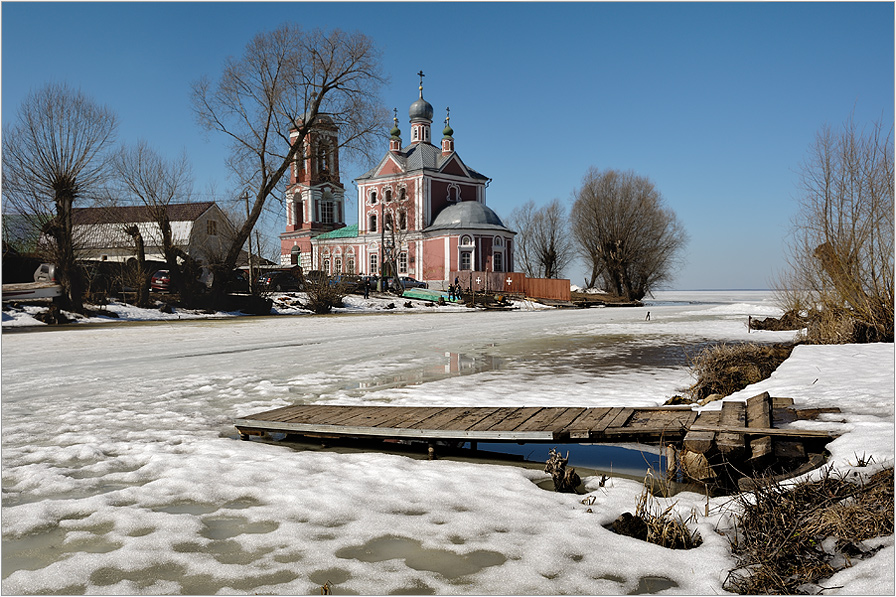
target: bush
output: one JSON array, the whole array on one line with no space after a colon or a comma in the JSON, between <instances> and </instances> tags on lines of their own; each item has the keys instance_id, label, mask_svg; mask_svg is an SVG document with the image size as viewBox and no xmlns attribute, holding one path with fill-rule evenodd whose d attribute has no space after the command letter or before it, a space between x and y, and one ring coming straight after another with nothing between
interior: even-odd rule
<instances>
[{"instance_id":1,"label":"bush","mask_svg":"<svg viewBox=\"0 0 896 597\"><path fill-rule=\"evenodd\" d=\"M759 482L754 491L738 496L743 511L736 523L736 532L729 542L739 567L730 572L723 586L726 590L744 594L777 594L818 593L823 589L816 584L849 564L851 558L867 557L875 552L861 543L875 537L891 535L894 531L894 468L888 467L867 478L858 477L858 472L835 475L828 468L818 480L803 482L788 488L770 481Z\"/></svg>"},{"instance_id":2,"label":"bush","mask_svg":"<svg viewBox=\"0 0 896 597\"><path fill-rule=\"evenodd\" d=\"M692 373L698 380L687 390L695 400L702 400L713 394L726 396L768 377L792 353L793 345L783 344L764 345L752 343L738 344L727 344L723 343L703 349L692 361Z\"/></svg>"},{"instance_id":3,"label":"bush","mask_svg":"<svg viewBox=\"0 0 896 597\"><path fill-rule=\"evenodd\" d=\"M331 312L334 307L343 307L343 301L345 294L339 285L330 285L328 278L324 278L319 280L313 281L306 279L305 286L305 291L308 298L305 307L316 314L326 314Z\"/></svg>"}]
</instances>

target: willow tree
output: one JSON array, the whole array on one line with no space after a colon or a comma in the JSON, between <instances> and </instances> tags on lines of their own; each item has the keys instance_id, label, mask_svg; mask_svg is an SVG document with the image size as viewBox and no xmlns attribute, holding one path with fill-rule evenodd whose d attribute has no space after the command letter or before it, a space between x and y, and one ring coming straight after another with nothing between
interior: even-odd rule
<instances>
[{"instance_id":1,"label":"willow tree","mask_svg":"<svg viewBox=\"0 0 896 597\"><path fill-rule=\"evenodd\" d=\"M43 256L55 264L57 278L62 288L61 307L82 312L84 283L76 262L76 248L73 236L72 212L76 203L83 203L98 194L107 175L111 147L116 129L116 117L110 109L97 104L80 91L63 84L50 84L26 96L14 124L4 129L2 158L4 211L21 214L41 226Z\"/></svg>"},{"instance_id":2,"label":"willow tree","mask_svg":"<svg viewBox=\"0 0 896 597\"><path fill-rule=\"evenodd\" d=\"M247 218L238 228L221 264L213 264L219 274L226 274L234 267L241 251L267 202L284 188L290 166L305 155L304 139L324 115L339 128L340 154L348 158L372 155L375 141L388 121L387 113L380 103L379 92L385 79L380 70L380 55L372 40L363 34L339 31L306 30L294 24L284 24L272 31L260 33L250 41L241 57L228 59L219 78L213 82L207 78L194 84L192 98L198 121L205 129L222 133L229 138L231 149L228 164L237 177L238 185L249 191L252 201ZM220 289L227 275L216 275L214 285Z\"/></svg>"},{"instance_id":3,"label":"willow tree","mask_svg":"<svg viewBox=\"0 0 896 597\"><path fill-rule=\"evenodd\" d=\"M826 126L819 132L801 169L801 191L798 197L799 206L788 248L788 267L777 284L785 309L816 312L818 322L810 332L810 340L822 342L894 341L894 165L892 127L886 130L879 122L862 131L851 119L838 130Z\"/></svg>"},{"instance_id":4,"label":"willow tree","mask_svg":"<svg viewBox=\"0 0 896 597\"><path fill-rule=\"evenodd\" d=\"M145 239L140 227L132 223L124 226L124 232L133 239L136 251L137 265L134 272L136 280L138 306L148 304L148 291L151 273L146 265L145 244L148 239L162 250L171 278L171 283L186 304L190 304L197 291L194 270L199 268L192 257L175 244L168 206L189 201L192 194L193 181L191 167L185 154L176 159L164 159L144 141L139 141L136 145L120 149L112 165L116 181L121 193L146 209L153 224L158 227L158 238Z\"/></svg>"},{"instance_id":5,"label":"willow tree","mask_svg":"<svg viewBox=\"0 0 896 597\"><path fill-rule=\"evenodd\" d=\"M603 289L631 300L639 300L659 285L669 280L688 237L673 211L665 206L662 196L649 179L630 171L622 172L612 169L601 171L592 168L586 173L581 186L576 192L571 215L572 231L579 253L591 270L591 287L600 281Z\"/></svg>"},{"instance_id":6,"label":"willow tree","mask_svg":"<svg viewBox=\"0 0 896 597\"><path fill-rule=\"evenodd\" d=\"M528 277L559 278L574 258L574 250L568 234L568 220L564 204L558 198L540 207L531 200L511 212L508 222L518 233L516 244L516 258Z\"/></svg>"}]
</instances>

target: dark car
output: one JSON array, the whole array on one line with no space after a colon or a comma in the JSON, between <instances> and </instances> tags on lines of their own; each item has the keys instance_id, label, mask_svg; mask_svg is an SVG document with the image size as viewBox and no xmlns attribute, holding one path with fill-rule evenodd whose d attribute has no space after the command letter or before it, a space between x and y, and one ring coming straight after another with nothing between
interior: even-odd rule
<instances>
[{"instance_id":1,"label":"dark car","mask_svg":"<svg viewBox=\"0 0 896 597\"><path fill-rule=\"evenodd\" d=\"M410 277L403 276L399 278L403 289L414 288L427 288L427 284Z\"/></svg>"},{"instance_id":2,"label":"dark car","mask_svg":"<svg viewBox=\"0 0 896 597\"><path fill-rule=\"evenodd\" d=\"M341 274L335 276L329 280L329 285L338 287L344 292L351 293L362 292L364 283L360 276L348 274Z\"/></svg>"},{"instance_id":3,"label":"dark car","mask_svg":"<svg viewBox=\"0 0 896 597\"><path fill-rule=\"evenodd\" d=\"M227 281L226 287L226 291L230 293L249 293L249 274L247 271L240 269L236 269L232 271L230 276Z\"/></svg>"},{"instance_id":4,"label":"dark car","mask_svg":"<svg viewBox=\"0 0 896 597\"><path fill-rule=\"evenodd\" d=\"M300 289L300 283L298 278L289 271L269 271L261 274L258 279L258 285L259 289L267 291L295 291Z\"/></svg>"},{"instance_id":5,"label":"dark car","mask_svg":"<svg viewBox=\"0 0 896 597\"><path fill-rule=\"evenodd\" d=\"M152 276L150 286L151 290L159 292L168 292L170 289L170 279L169 270L157 270Z\"/></svg>"}]
</instances>

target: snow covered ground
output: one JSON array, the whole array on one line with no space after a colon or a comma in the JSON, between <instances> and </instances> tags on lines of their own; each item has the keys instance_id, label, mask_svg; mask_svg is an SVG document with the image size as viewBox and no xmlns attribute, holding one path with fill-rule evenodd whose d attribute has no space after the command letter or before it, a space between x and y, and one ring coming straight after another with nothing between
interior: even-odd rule
<instances>
[{"instance_id":1,"label":"snow covered ground","mask_svg":"<svg viewBox=\"0 0 896 597\"><path fill-rule=\"evenodd\" d=\"M691 383L686 357L704 342L790 340L792 332L746 332L746 317L780 315L768 292L667 292L637 309L543 310L527 304L512 312L473 312L460 307L416 307L384 310L383 299L355 300L343 315L309 316L283 303L276 318L176 312L179 322L113 305L122 317L97 325L41 327L26 312L4 313L2 343L2 593L23 593L250 593L315 594L329 581L335 594L521 594L718 593L733 562L726 537L734 507L728 498L707 498L686 492L658 502L693 520L705 542L693 551L670 550L614 534L602 526L635 507L643 485L617 477L601 488L596 477L585 478L589 496L557 494L536 486L548 476L533 468L446 460L430 461L392 454L298 449L290 444L238 440L231 421L236 417L293 403L431 405L512 405L587 406L659 404ZM798 406L839 406L844 414L798 423L844 434L830 445L836 467L873 455L876 468L894 459L894 345L799 347L772 377L736 395L744 399L762 391L794 398ZM886 548L825 583L843 594L894 594L893 536L877 541Z\"/></svg>"}]
</instances>

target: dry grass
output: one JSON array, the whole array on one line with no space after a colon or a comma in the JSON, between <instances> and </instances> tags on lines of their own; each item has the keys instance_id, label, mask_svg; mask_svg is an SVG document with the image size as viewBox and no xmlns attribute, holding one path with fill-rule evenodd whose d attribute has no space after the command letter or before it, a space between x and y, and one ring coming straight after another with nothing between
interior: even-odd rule
<instances>
[{"instance_id":1,"label":"dry grass","mask_svg":"<svg viewBox=\"0 0 896 597\"><path fill-rule=\"evenodd\" d=\"M702 400L713 394L725 396L740 390L752 384L767 378L792 352L793 346L783 344L765 345L752 343L738 344L723 344L707 347L693 358L691 366L693 374L698 381L687 390L695 400Z\"/></svg>"},{"instance_id":2,"label":"dry grass","mask_svg":"<svg viewBox=\"0 0 896 597\"><path fill-rule=\"evenodd\" d=\"M641 493L635 513L635 518L642 520L647 529L645 541L673 549L691 549L700 545L704 541L699 532L690 530L687 525L687 521L682 519L681 516L673 513L675 507L674 503L663 509L649 490L647 480L645 479L644 489Z\"/></svg>"},{"instance_id":3,"label":"dry grass","mask_svg":"<svg viewBox=\"0 0 896 597\"><path fill-rule=\"evenodd\" d=\"M833 474L829 468L818 480L803 482L788 488L773 482L760 483L754 491L738 496L744 511L737 523L735 536L731 540L732 551L738 562L738 567L730 572L723 588L742 594L784 594L813 593L822 590L818 583L849 564L850 559L870 555L869 550L860 543L866 539L894 534L894 499L893 468L889 467L867 478L848 474Z\"/></svg>"}]
</instances>

